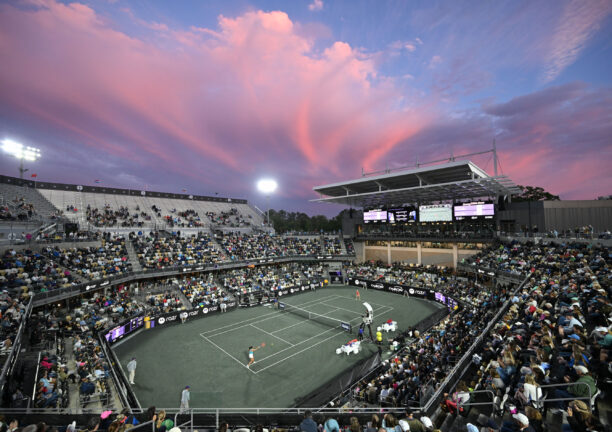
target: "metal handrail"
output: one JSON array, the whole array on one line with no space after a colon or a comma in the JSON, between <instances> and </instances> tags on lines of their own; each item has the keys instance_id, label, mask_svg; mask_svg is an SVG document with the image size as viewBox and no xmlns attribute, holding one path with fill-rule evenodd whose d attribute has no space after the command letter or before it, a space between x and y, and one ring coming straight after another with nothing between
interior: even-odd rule
<instances>
[{"instance_id":1,"label":"metal handrail","mask_svg":"<svg viewBox=\"0 0 612 432\"><path fill-rule=\"evenodd\" d=\"M545 405L546 403L553 402L568 401L577 400L587 400L589 401L588 405L590 411L591 409L591 402L593 395L590 387L587 383L581 382L576 382L570 383L549 384L538 386L541 388L557 388L573 386L581 385L586 386L588 391L589 395L588 397L584 396L580 397L577 396L568 398L559 398L549 399L544 397L544 392L542 392L543 396L542 398L537 398L535 402Z\"/></svg>"},{"instance_id":2,"label":"metal handrail","mask_svg":"<svg viewBox=\"0 0 612 432\"><path fill-rule=\"evenodd\" d=\"M5 361L0 374L0 391L2 391L6 383L6 379L10 369L13 367L21 345L21 343L27 322L31 315L33 308L33 299L31 298L21 319L20 325L17 331L16 336L10 351Z\"/></svg>"},{"instance_id":3,"label":"metal handrail","mask_svg":"<svg viewBox=\"0 0 612 432\"><path fill-rule=\"evenodd\" d=\"M470 400L472 395L472 394L481 393L487 393L491 395L491 402L470 402L469 400L465 403L461 403L461 401L457 401L457 406L458 408L463 407L473 406L486 405L492 405L494 404L495 394L492 390L486 389L482 390L477 390L469 391L470 396Z\"/></svg>"},{"instance_id":4,"label":"metal handrail","mask_svg":"<svg viewBox=\"0 0 612 432\"><path fill-rule=\"evenodd\" d=\"M465 370L465 366L471 360L475 350L483 341L485 337L499 320L511 303L510 299L506 301L478 338L474 341L468 350L454 367L425 406L425 412L429 415L432 413L433 409L432 409L445 391L446 387L454 388ZM517 287L513 292L513 294L521 290L530 278L532 274L528 274L522 282ZM454 380L455 384L451 385Z\"/></svg>"}]
</instances>

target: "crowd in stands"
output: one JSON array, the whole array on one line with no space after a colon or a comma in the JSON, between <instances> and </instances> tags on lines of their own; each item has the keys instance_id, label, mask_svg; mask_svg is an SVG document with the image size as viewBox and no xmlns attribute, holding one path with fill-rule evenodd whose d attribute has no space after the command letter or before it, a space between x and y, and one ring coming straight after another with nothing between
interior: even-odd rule
<instances>
[{"instance_id":1,"label":"crowd in stands","mask_svg":"<svg viewBox=\"0 0 612 432\"><path fill-rule=\"evenodd\" d=\"M224 271L220 272L218 277L224 287L232 293L238 296L254 293L260 291L273 295L273 291L283 290L319 282L324 276L324 265L311 265L304 263L288 263L283 264L255 267L249 267Z\"/></svg>"},{"instance_id":2,"label":"crowd in stands","mask_svg":"<svg viewBox=\"0 0 612 432\"><path fill-rule=\"evenodd\" d=\"M18 250L12 249L7 249L1 257L0 262L0 289L8 291L13 297L22 298L27 298L33 293L50 291L59 288L69 286L73 283L74 279L69 268L67 266L60 264L58 260L51 259L47 256L29 249Z\"/></svg>"},{"instance_id":3,"label":"crowd in stands","mask_svg":"<svg viewBox=\"0 0 612 432\"><path fill-rule=\"evenodd\" d=\"M487 338L485 347L478 360L481 366L471 382L465 382L458 388L457 395L469 395L469 388L480 387L494 391L502 402L505 398L523 412L535 429L541 431L545 410L563 414L563 421L575 431L602 430L596 417L591 414L593 404L602 384L612 377L609 354L612 343L610 316L612 309L609 296L610 270L610 251L606 248L576 244L554 245L547 246L529 245L522 246L522 251L531 265L532 278L524 290L511 298L512 305ZM482 256L485 262L490 262L497 253ZM453 398L449 397L451 409L455 409ZM512 424L504 424L508 431Z\"/></svg>"},{"instance_id":4,"label":"crowd in stands","mask_svg":"<svg viewBox=\"0 0 612 432\"><path fill-rule=\"evenodd\" d=\"M187 277L180 280L175 280L174 283L195 308L201 308L219 305L223 303L227 303L230 299L228 292L219 286L213 273Z\"/></svg>"},{"instance_id":5,"label":"crowd in stands","mask_svg":"<svg viewBox=\"0 0 612 432\"><path fill-rule=\"evenodd\" d=\"M40 233L35 236L35 241L39 243L57 243L66 242L89 241L95 241L100 240L103 236L101 232L97 231L72 231L68 233L56 231L57 232L50 232Z\"/></svg>"},{"instance_id":6,"label":"crowd in stands","mask_svg":"<svg viewBox=\"0 0 612 432\"><path fill-rule=\"evenodd\" d=\"M193 209L189 209L182 211L178 212L174 208L171 212L172 214L164 217L168 226L172 228L176 227L187 228L195 228L204 226L197 212Z\"/></svg>"},{"instance_id":7,"label":"crowd in stands","mask_svg":"<svg viewBox=\"0 0 612 432\"><path fill-rule=\"evenodd\" d=\"M222 260L222 255L215 246L214 242L209 235L200 232L187 237L182 237L179 232L167 237L162 236L159 232L152 232L146 235L138 236L131 234L130 236L141 265L145 269L160 269L168 267L194 265L207 265L217 263Z\"/></svg>"},{"instance_id":8,"label":"crowd in stands","mask_svg":"<svg viewBox=\"0 0 612 432\"><path fill-rule=\"evenodd\" d=\"M241 227L247 227L251 226L251 222L252 216L248 214L248 218L246 218L239 212L237 208L231 208L228 212L223 211L218 213L211 211L207 212L206 214L211 224L216 225L227 227L232 227L236 228Z\"/></svg>"},{"instance_id":9,"label":"crowd in stands","mask_svg":"<svg viewBox=\"0 0 612 432\"><path fill-rule=\"evenodd\" d=\"M64 248L48 246L42 249L42 253L61 266L72 269L74 273L86 279L91 280L108 277L131 271L132 265L129 261L124 236L112 236L110 233L105 235L101 242L101 246L91 246L76 248Z\"/></svg>"},{"instance_id":10,"label":"crowd in stands","mask_svg":"<svg viewBox=\"0 0 612 432\"><path fill-rule=\"evenodd\" d=\"M5 290L0 293L0 359L4 359L5 355L9 353L14 343L18 328L25 314L26 309L26 305L19 300L21 299L14 299Z\"/></svg>"},{"instance_id":11,"label":"crowd in stands","mask_svg":"<svg viewBox=\"0 0 612 432\"><path fill-rule=\"evenodd\" d=\"M359 237L384 237L413 239L428 239L451 238L455 240L490 239L494 238L495 230L494 226L471 227L467 226L460 229L454 229L451 225L445 226L441 225L431 226L395 225L386 226L374 225L366 225L366 229L363 232L359 233Z\"/></svg>"},{"instance_id":12,"label":"crowd in stands","mask_svg":"<svg viewBox=\"0 0 612 432\"><path fill-rule=\"evenodd\" d=\"M270 257L298 256L305 255L319 255L322 253L320 237L296 237L269 235L264 233L256 234L228 233L217 239L226 252L229 259L234 260L245 260ZM330 242L330 247L337 247L337 251L332 253L340 254L340 246L334 242Z\"/></svg>"},{"instance_id":13,"label":"crowd in stands","mask_svg":"<svg viewBox=\"0 0 612 432\"><path fill-rule=\"evenodd\" d=\"M598 384L611 378L609 350L612 345L612 333L609 320L612 310L608 294L611 275L609 249L584 245L540 245L512 243L495 247L476 258L487 268L522 269L524 275L531 274L530 282L519 292L514 294L504 287L486 287L463 281L448 279L442 289L464 300L464 309L451 315L424 334L409 331L398 339L412 338L405 351L386 362L378 377L355 388L356 396L371 403L412 406L419 401L423 392L433 392L446 376L445 371L464 354L506 299L511 306L488 335L484 349L473 359L480 367L470 381L461 382L452 394L447 394L443 407L453 413L467 411L472 389L487 388L498 394L497 402L509 399L521 412L501 427L507 431L521 429L527 424L520 422L529 417L536 431L541 431L543 410L548 405L564 412L563 419L574 431L599 430L596 417L590 415L593 396L599 392ZM369 278L405 283L407 275L401 269L366 265L348 269L347 273ZM439 287L446 277L437 275L433 281ZM547 384L561 384L558 388L542 389ZM546 403L546 399L568 399ZM414 273L410 271L410 282L414 282Z\"/></svg>"},{"instance_id":14,"label":"crowd in stands","mask_svg":"<svg viewBox=\"0 0 612 432\"><path fill-rule=\"evenodd\" d=\"M93 208L89 204L86 209L86 217L88 222L97 227L143 227L146 221L151 221L151 216L144 212L139 212L139 207L133 213L125 206L121 206L116 210L111 208L110 204L106 204L103 209Z\"/></svg>"},{"instance_id":15,"label":"crowd in stands","mask_svg":"<svg viewBox=\"0 0 612 432\"><path fill-rule=\"evenodd\" d=\"M503 244L497 244L483 251L464 260L462 264L480 268L484 268L514 275L520 275L528 273L534 269L534 262L530 258L530 254L532 250L532 245L518 242Z\"/></svg>"},{"instance_id":16,"label":"crowd in stands","mask_svg":"<svg viewBox=\"0 0 612 432\"><path fill-rule=\"evenodd\" d=\"M342 249L340 241L337 236L333 237L321 236L322 243L322 253L325 255L338 255L342 254Z\"/></svg>"},{"instance_id":17,"label":"crowd in stands","mask_svg":"<svg viewBox=\"0 0 612 432\"><path fill-rule=\"evenodd\" d=\"M390 266L379 261L375 262L369 262L345 266L346 276L375 281L379 281L415 287L428 287L430 288L443 286L448 287L450 282L456 282L454 275L453 269L444 267L423 266L422 265L395 263Z\"/></svg>"},{"instance_id":18,"label":"crowd in stands","mask_svg":"<svg viewBox=\"0 0 612 432\"><path fill-rule=\"evenodd\" d=\"M344 240L346 252L349 255L354 255L355 251L354 250L354 245L352 240L348 238L345 238Z\"/></svg>"},{"instance_id":19,"label":"crowd in stands","mask_svg":"<svg viewBox=\"0 0 612 432\"><path fill-rule=\"evenodd\" d=\"M397 406L413 406L419 403L424 394L430 395L444 379L448 371L470 347L494 315L496 310L507 296L507 291L502 287L483 287L472 283L449 279L444 276L392 267L388 270L374 265L369 272L364 265L356 269L349 269L347 274L360 274L360 278L378 277L392 283L408 284L414 280L434 281L438 289L462 300L464 307L446 318L424 334L411 329L392 340L402 345L407 340L413 340L402 354L394 357L384 364L380 376L368 382L364 382L355 391L359 398L374 404L379 403Z\"/></svg>"},{"instance_id":20,"label":"crowd in stands","mask_svg":"<svg viewBox=\"0 0 612 432\"><path fill-rule=\"evenodd\" d=\"M598 419L590 414L593 396L598 394L602 383L611 378L609 353L612 346L610 319L609 285L612 276L610 249L595 245L567 244L540 244L513 242L498 244L464 261L465 265L478 269L490 269L530 279L520 292L504 285L479 283L456 275L450 269L396 264L367 263L344 266L348 277L419 287L433 287L461 301L462 307L423 333L410 329L391 340L407 347L383 364L376 377L361 383L354 389L354 396L367 403L409 407L418 404L440 387L448 372L469 349L489 324L495 324L485 338L484 347L474 358L475 369L469 371L462 382L445 396L442 407L453 414L467 411L473 389L489 389L498 396L497 406L509 400L519 411L512 422L500 426L508 432L527 418L530 425L539 432L547 409L562 410L564 421L575 431L599 429ZM60 356L48 352L41 361L41 372L37 380L35 404L39 407L61 406L66 403L63 389L69 380L78 380L83 404L93 396L108 397L108 363L90 332L144 311L158 313L185 308L177 292L144 293L141 301L128 287L118 286L106 294L98 293L63 319L50 314L40 319L45 329L57 329L60 334L77 334L74 353L78 367L70 372ZM87 279L95 279L131 270L124 238L104 235L101 247L76 248L42 247L42 252L7 250L0 261L0 307L2 350L9 349L23 313L29 292L47 290L74 283L74 274ZM232 297L296 287L327 276L326 267L320 264L287 263L256 267L248 267L174 279L174 283L195 308L225 303ZM215 247L214 241L204 233L184 238L178 233L168 237L153 233L147 236L130 235L143 268L161 268L179 265L215 264L225 258ZM341 245L337 237L307 238L235 233L222 235L216 239L231 260L299 255L340 254ZM507 308L499 321L494 323L493 318L506 302ZM397 420L387 417L385 424L398 426Z\"/></svg>"}]
</instances>

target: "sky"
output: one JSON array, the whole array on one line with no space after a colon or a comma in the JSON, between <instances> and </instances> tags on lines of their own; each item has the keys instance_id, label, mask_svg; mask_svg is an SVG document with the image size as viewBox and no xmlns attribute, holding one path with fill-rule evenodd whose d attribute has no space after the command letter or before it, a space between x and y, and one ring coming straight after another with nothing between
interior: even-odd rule
<instances>
[{"instance_id":1,"label":"sky","mask_svg":"<svg viewBox=\"0 0 612 432\"><path fill-rule=\"evenodd\" d=\"M541 186L564 199L591 199L612 193L612 0L417 1L300 0L284 1L218 0L144 1L110 0L90 1L23 0L0 2L0 135L41 149L42 159L25 165L38 180L103 186L245 198L264 209L269 204L254 186L259 178L269 177L278 180L279 188L269 200L273 208L333 215L341 208L312 202L314 186L359 178L365 172L413 166L421 162L490 149L494 139L500 156L500 171L518 184ZM18 161L2 153L0 174L18 176ZM493 175L492 155L486 153L471 159Z\"/></svg>"}]
</instances>

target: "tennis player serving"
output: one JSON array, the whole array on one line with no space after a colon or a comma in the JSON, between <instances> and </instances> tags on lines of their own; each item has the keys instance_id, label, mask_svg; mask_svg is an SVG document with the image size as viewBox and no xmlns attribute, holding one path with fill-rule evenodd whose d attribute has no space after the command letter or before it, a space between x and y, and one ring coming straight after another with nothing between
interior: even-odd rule
<instances>
[{"instance_id":1,"label":"tennis player serving","mask_svg":"<svg viewBox=\"0 0 612 432\"><path fill-rule=\"evenodd\" d=\"M249 368L251 364L252 364L255 362L254 357L254 352L259 349L263 347L265 347L265 343L262 343L260 346L256 347L250 346L248 351L249 363L247 364L247 368Z\"/></svg>"}]
</instances>

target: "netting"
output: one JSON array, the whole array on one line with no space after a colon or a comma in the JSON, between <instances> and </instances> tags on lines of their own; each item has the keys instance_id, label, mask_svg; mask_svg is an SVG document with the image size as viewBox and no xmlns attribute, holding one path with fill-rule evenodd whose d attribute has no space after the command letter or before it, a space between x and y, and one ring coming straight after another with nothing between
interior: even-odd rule
<instances>
[{"instance_id":1,"label":"netting","mask_svg":"<svg viewBox=\"0 0 612 432\"><path fill-rule=\"evenodd\" d=\"M333 318L323 315L319 314L291 305L279 301L279 309L282 311L295 314L308 319L333 328L338 328L348 332L352 334L352 325L348 322Z\"/></svg>"}]
</instances>

